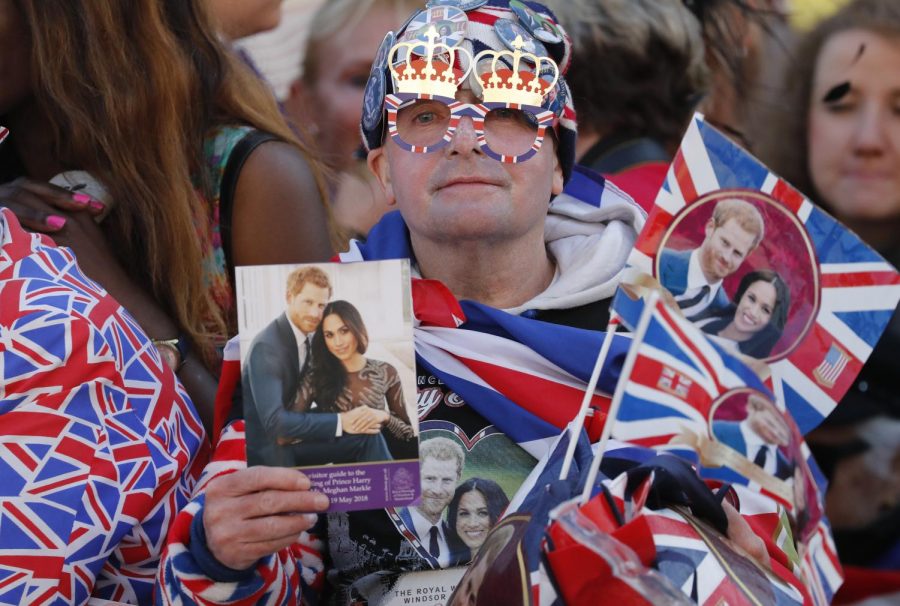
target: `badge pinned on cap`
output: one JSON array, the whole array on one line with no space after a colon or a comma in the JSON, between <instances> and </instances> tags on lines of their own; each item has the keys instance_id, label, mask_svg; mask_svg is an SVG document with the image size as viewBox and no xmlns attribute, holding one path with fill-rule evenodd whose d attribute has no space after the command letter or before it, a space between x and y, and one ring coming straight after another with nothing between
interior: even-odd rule
<instances>
[{"instance_id":1,"label":"badge pinned on cap","mask_svg":"<svg viewBox=\"0 0 900 606\"><path fill-rule=\"evenodd\" d=\"M368 131L376 128L381 119L383 102L386 91L386 78L385 71L387 67L387 58L390 50L396 42L395 32L389 31L383 40L376 54L365 89L362 116L363 127Z\"/></svg>"},{"instance_id":2,"label":"badge pinned on cap","mask_svg":"<svg viewBox=\"0 0 900 606\"><path fill-rule=\"evenodd\" d=\"M520 49L539 57L545 57L550 56L545 46L538 41L534 39L528 31L520 25L508 19L496 19L493 27L498 36L507 48L511 50L515 50L514 44L518 36L524 44Z\"/></svg>"},{"instance_id":3,"label":"badge pinned on cap","mask_svg":"<svg viewBox=\"0 0 900 606\"><path fill-rule=\"evenodd\" d=\"M469 11L480 7L487 3L488 0L429 0L426 5L426 8L430 8L438 6L452 6L464 11Z\"/></svg>"},{"instance_id":4,"label":"badge pinned on cap","mask_svg":"<svg viewBox=\"0 0 900 606\"><path fill-rule=\"evenodd\" d=\"M559 31L553 23L529 7L519 0L510 0L509 6L516 15L523 25L534 37L543 42L549 44L557 44L563 41L563 38Z\"/></svg>"},{"instance_id":5,"label":"badge pinned on cap","mask_svg":"<svg viewBox=\"0 0 900 606\"><path fill-rule=\"evenodd\" d=\"M424 43L428 42L427 32L433 25L438 35L437 42L452 48L460 45L466 35L468 20L464 11L454 6L446 5L441 5L427 8L415 16L409 23L401 37L401 41L421 40L424 44L412 47L412 52L417 55L423 56L428 52Z\"/></svg>"}]
</instances>

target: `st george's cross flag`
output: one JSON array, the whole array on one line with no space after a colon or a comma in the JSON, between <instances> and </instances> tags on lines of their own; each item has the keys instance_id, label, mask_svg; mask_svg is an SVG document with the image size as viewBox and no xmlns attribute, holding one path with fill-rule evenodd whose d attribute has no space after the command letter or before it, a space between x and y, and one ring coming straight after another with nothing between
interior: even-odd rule
<instances>
[{"instance_id":1,"label":"st george's cross flag","mask_svg":"<svg viewBox=\"0 0 900 606\"><path fill-rule=\"evenodd\" d=\"M651 274L678 299L694 292L705 295L708 307L693 318L711 335L719 331L733 313L743 277L754 272L777 274L784 286L772 301L776 309L765 329L769 340L762 349L748 354L767 363L771 372L770 386L776 398L785 404L804 435L829 414L849 388L880 337L900 299L900 277L895 268L832 217L709 124L698 113L691 122L628 263L630 275ZM754 209L763 226L757 246L727 243L743 259L729 268L727 259L717 258L723 278L703 294L689 286L696 281L701 266L703 242L713 230L715 208L722 202ZM743 222L741 228L752 235L756 228Z\"/></svg>"}]
</instances>

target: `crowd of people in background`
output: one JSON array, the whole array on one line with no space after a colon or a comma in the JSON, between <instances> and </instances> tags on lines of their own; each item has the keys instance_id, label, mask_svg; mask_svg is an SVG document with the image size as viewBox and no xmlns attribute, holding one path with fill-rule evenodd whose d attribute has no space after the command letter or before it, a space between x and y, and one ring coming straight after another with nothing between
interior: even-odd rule
<instances>
[{"instance_id":1,"label":"crowd of people in background","mask_svg":"<svg viewBox=\"0 0 900 606\"><path fill-rule=\"evenodd\" d=\"M457 299L470 299L528 319L596 330L606 328L609 302L629 252L695 111L850 228L896 267L900 257L900 1L850 0L804 30L792 26L790 0L546 0L567 38L543 43L562 73L545 98L556 120L534 154L516 165L489 160L470 120L463 120L442 149L423 154L399 145L378 97L376 119L364 115L386 32L399 32L425 0L108 0L0 0L0 128L0 230L0 380L3 458L0 551L33 548L5 531L4 515L54 519L37 537L48 563L32 582L0 589L0 599L24 603L44 597L80 604L93 597L128 603L274 601L285 591L307 598L324 591L334 603L348 603L383 569L404 569L388 513L324 514L328 499L292 470L246 466L233 449L265 423L246 400L221 438L211 435L223 348L238 333L233 268L243 265L326 262L357 240L369 260L407 251L417 276L442 281ZM842 403L806 440L830 483L825 504L843 564L900 574L900 315L895 312L887 330ZM331 359L343 378L335 386L280 368L292 387L262 396L281 416L302 413L317 394L330 393L328 435L340 430L357 366L387 364L365 356L365 329L352 304L330 300L330 284L307 280L288 293L288 309L269 337L284 340L296 367L293 333L310 336L313 360ZM470 563L513 496L492 479L465 473L461 450L453 443L422 461L442 487L424 483L422 504L403 510L401 523L423 543L418 558L439 568ZM679 307L708 333L746 355L764 359L784 329L790 294L777 267L748 272L730 297L721 287L723 275L705 285L687 283L690 253L665 260ZM96 451L69 493L48 505L37 502L44 479L35 463L48 432L70 437L64 457L89 457L74 442ZM576 166L593 170L625 192L609 214L573 215L566 205ZM697 263L722 229L748 255L763 236L738 211L709 222ZM404 444L415 436L398 392L379 419ZM320 291L313 326L292 319L291 298L305 288ZM447 405L436 418L478 430L494 427L492 418ZM494 33L472 36L474 48L504 48ZM552 239L559 231L585 235L579 249ZM331 343L344 324L352 328L352 347ZM393 555L361 561L368 541ZM476 92L460 87L457 100L474 104ZM434 385L432 370L419 368L420 384ZM290 434L272 456L288 457ZM357 439L370 449L376 429ZM85 549L84 533L103 547ZM49 284L59 299L40 298ZM396 370L380 394L396 387ZM153 471L132 471L133 459Z\"/></svg>"}]
</instances>

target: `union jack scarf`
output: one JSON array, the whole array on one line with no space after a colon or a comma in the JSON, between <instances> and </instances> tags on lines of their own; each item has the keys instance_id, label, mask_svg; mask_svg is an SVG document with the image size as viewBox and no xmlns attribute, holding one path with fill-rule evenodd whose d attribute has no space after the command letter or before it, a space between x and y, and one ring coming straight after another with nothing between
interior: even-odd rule
<instances>
[{"instance_id":1,"label":"union jack scarf","mask_svg":"<svg viewBox=\"0 0 900 606\"><path fill-rule=\"evenodd\" d=\"M603 333L547 323L512 314L472 301L456 301L443 284L428 280L415 280L413 287L415 315L419 323L415 330L416 362L443 381L480 414L536 458L543 457L562 429L575 417L584 395L603 337ZM350 251L339 256L342 262L399 258L414 258L406 225L396 211L385 217L370 234L366 243L353 242ZM630 341L627 337L615 337L592 403L593 413L588 426L589 434L598 436L608 405L608 397L618 380L618 372Z\"/></svg>"}]
</instances>

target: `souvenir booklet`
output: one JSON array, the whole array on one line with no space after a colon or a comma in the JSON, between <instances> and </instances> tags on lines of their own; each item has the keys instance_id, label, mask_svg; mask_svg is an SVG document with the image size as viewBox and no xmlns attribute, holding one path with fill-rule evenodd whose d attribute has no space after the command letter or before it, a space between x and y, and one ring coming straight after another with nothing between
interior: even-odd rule
<instances>
[{"instance_id":1,"label":"souvenir booklet","mask_svg":"<svg viewBox=\"0 0 900 606\"><path fill-rule=\"evenodd\" d=\"M238 267L236 272L243 408L245 421L248 465L274 465L298 468L309 477L314 488L330 496L331 512L406 506L417 499L420 491L412 303L407 259L347 264L332 263Z\"/></svg>"}]
</instances>

